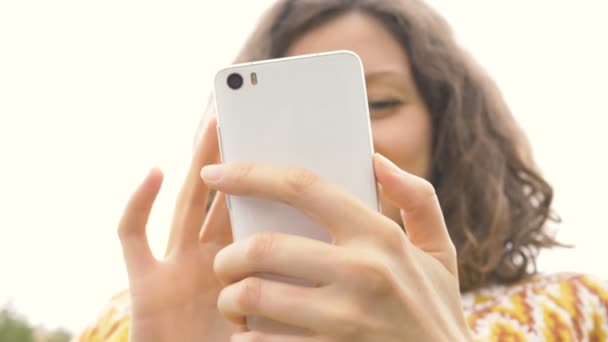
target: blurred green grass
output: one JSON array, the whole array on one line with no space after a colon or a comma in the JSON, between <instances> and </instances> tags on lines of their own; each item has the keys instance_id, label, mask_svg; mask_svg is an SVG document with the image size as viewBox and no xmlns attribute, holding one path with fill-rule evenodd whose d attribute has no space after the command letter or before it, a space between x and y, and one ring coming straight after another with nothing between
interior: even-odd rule
<instances>
[{"instance_id":1,"label":"blurred green grass","mask_svg":"<svg viewBox=\"0 0 608 342\"><path fill-rule=\"evenodd\" d=\"M25 316L15 310L11 304L4 304L0 310L0 342L69 342L71 339L71 333L63 329L47 330L45 328L32 326L25 317Z\"/></svg>"}]
</instances>

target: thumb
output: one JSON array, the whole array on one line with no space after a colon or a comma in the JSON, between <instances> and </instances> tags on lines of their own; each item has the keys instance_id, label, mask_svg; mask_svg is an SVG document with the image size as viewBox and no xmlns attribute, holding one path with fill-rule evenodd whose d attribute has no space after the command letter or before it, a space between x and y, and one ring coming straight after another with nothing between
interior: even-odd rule
<instances>
[{"instance_id":1,"label":"thumb","mask_svg":"<svg viewBox=\"0 0 608 342\"><path fill-rule=\"evenodd\" d=\"M226 194L218 192L215 196L213 203L210 208L207 216L199 235L199 241L203 243L209 243L207 242L215 243L221 246L225 246L233 242L232 234L229 215L226 199Z\"/></svg>"},{"instance_id":2,"label":"thumb","mask_svg":"<svg viewBox=\"0 0 608 342\"><path fill-rule=\"evenodd\" d=\"M434 188L431 183L424 179L408 173L402 170L388 159L377 153L374 158L374 165L376 177L388 199L401 209L402 219L409 239L415 246L439 259L447 267L452 271L456 259L450 256L455 253Z\"/></svg>"}]
</instances>

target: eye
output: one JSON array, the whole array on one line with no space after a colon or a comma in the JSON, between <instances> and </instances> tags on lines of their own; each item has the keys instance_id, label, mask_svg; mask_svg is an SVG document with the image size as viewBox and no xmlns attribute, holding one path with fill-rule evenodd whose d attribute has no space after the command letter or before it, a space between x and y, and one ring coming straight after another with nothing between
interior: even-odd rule
<instances>
[{"instance_id":1,"label":"eye","mask_svg":"<svg viewBox=\"0 0 608 342\"><path fill-rule=\"evenodd\" d=\"M394 99L396 100L392 100L370 101L369 103L369 107L370 111L383 111L396 108L397 107L402 105L402 101Z\"/></svg>"}]
</instances>

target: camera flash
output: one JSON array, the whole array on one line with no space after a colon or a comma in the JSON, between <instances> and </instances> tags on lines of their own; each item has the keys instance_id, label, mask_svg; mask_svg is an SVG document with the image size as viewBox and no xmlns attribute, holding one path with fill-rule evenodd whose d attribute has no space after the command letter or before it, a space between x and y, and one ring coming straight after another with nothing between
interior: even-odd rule
<instances>
[{"instance_id":1,"label":"camera flash","mask_svg":"<svg viewBox=\"0 0 608 342\"><path fill-rule=\"evenodd\" d=\"M258 82L257 75L256 73L251 73L251 81L252 85L257 85Z\"/></svg>"}]
</instances>

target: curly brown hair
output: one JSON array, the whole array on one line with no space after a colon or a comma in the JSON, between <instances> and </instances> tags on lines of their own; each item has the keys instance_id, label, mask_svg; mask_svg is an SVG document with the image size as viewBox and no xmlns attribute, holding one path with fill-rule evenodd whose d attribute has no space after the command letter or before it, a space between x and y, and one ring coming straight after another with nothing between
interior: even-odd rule
<instances>
[{"instance_id":1,"label":"curly brown hair","mask_svg":"<svg viewBox=\"0 0 608 342\"><path fill-rule=\"evenodd\" d=\"M553 188L543 179L533 161L527 139L517 124L495 83L464 49L458 45L449 25L437 12L422 1L416 0L283 0L276 3L264 16L235 61L241 63L283 57L293 41L309 30L349 11L358 11L371 15L382 22L401 44L408 55L415 82L431 115L433 138L430 180L435 187L451 237L458 252L459 277L461 290L466 291L494 283L504 284L520 280L536 272L535 260L541 248L561 246L545 228L549 220L558 221L551 209Z\"/></svg>"}]
</instances>

